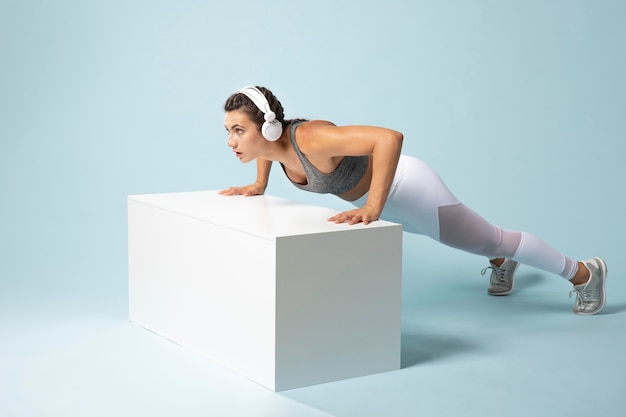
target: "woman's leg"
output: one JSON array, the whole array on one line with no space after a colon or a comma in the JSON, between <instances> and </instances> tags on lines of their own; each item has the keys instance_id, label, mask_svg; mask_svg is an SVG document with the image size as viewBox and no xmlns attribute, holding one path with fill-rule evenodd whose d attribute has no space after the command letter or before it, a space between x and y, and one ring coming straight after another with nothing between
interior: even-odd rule
<instances>
[{"instance_id":1,"label":"woman's leg","mask_svg":"<svg viewBox=\"0 0 626 417\"><path fill-rule=\"evenodd\" d=\"M501 273L508 274L511 286L517 261L559 275L573 283L577 297L573 311L578 314L597 314L605 305L605 284L607 273L606 265L602 259L596 258L581 262L577 262L561 253L536 236L530 233L503 229L490 223L456 199L436 173L422 161L412 157L401 156L391 191L384 209L381 218L403 224L404 231L426 235L449 246L487 257L492 260L492 267L496 276ZM366 202L367 194L352 204L360 206ZM508 264L499 265L505 258Z\"/></svg>"},{"instance_id":2,"label":"woman's leg","mask_svg":"<svg viewBox=\"0 0 626 417\"><path fill-rule=\"evenodd\" d=\"M449 190L438 175L425 163L413 157L402 156L397 170L395 182L381 218L401 223L406 231L426 235L444 244L472 253L485 256L490 259L499 258L513 259L519 262L559 275L569 280L575 275L578 269L578 263L572 259L567 257L536 236L529 233L503 229L491 224L459 201Z\"/></svg>"}]
</instances>

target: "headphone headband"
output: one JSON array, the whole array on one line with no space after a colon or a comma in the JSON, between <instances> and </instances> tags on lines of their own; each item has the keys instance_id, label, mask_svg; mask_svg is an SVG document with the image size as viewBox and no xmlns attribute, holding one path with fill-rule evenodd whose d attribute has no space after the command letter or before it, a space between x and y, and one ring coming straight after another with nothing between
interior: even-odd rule
<instances>
[{"instance_id":1,"label":"headphone headband","mask_svg":"<svg viewBox=\"0 0 626 417\"><path fill-rule=\"evenodd\" d=\"M246 86L236 91L236 93L241 93L245 95L252 100L255 105L264 113L272 112L269 103L266 98L264 94L257 88L253 86Z\"/></svg>"}]
</instances>

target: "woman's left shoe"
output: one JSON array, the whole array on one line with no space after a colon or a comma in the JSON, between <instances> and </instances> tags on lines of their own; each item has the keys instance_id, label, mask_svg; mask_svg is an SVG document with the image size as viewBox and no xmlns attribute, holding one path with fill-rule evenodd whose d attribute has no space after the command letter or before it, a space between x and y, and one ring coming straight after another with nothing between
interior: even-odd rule
<instances>
[{"instance_id":1,"label":"woman's left shoe","mask_svg":"<svg viewBox=\"0 0 626 417\"><path fill-rule=\"evenodd\" d=\"M489 295L500 296L509 294L513 291L514 285L514 275L519 265L519 263L511 259L505 259L505 261L498 267L490 261L490 266L484 268L481 272L483 276L488 269L492 269L490 280L490 285L487 291Z\"/></svg>"}]
</instances>

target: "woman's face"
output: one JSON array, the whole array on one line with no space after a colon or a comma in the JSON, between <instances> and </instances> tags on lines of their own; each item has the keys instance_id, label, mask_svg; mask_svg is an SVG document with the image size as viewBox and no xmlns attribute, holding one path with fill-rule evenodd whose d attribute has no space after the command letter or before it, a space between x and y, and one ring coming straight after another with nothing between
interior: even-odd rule
<instances>
[{"instance_id":1,"label":"woman's face","mask_svg":"<svg viewBox=\"0 0 626 417\"><path fill-rule=\"evenodd\" d=\"M228 137L227 146L231 147L233 151L243 164L256 159L266 148L268 143L263 137L254 122L250 119L248 115L242 111L237 110L226 112L225 117L225 127L228 133Z\"/></svg>"}]
</instances>

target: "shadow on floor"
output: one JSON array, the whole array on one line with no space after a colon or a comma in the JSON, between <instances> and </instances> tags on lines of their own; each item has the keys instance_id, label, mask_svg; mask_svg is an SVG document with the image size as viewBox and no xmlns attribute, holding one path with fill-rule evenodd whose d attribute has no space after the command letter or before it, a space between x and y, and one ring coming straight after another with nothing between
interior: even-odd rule
<instances>
[{"instance_id":1,"label":"shadow on floor","mask_svg":"<svg viewBox=\"0 0 626 417\"><path fill-rule=\"evenodd\" d=\"M535 287L540 285L545 281L549 279L546 275L538 273L526 273L517 275L515 280L514 287L514 291L521 291Z\"/></svg>"},{"instance_id":2,"label":"shadow on floor","mask_svg":"<svg viewBox=\"0 0 626 417\"><path fill-rule=\"evenodd\" d=\"M450 335L415 333L417 334L402 334L401 357L401 367L405 368L417 365L421 363L430 362L448 357L477 348L477 346L461 338Z\"/></svg>"},{"instance_id":3,"label":"shadow on floor","mask_svg":"<svg viewBox=\"0 0 626 417\"><path fill-rule=\"evenodd\" d=\"M607 303L604 309L599 313L597 314L602 315L616 314L626 312L626 304L623 303L621 304L612 305L610 302L610 296L607 296Z\"/></svg>"}]
</instances>

